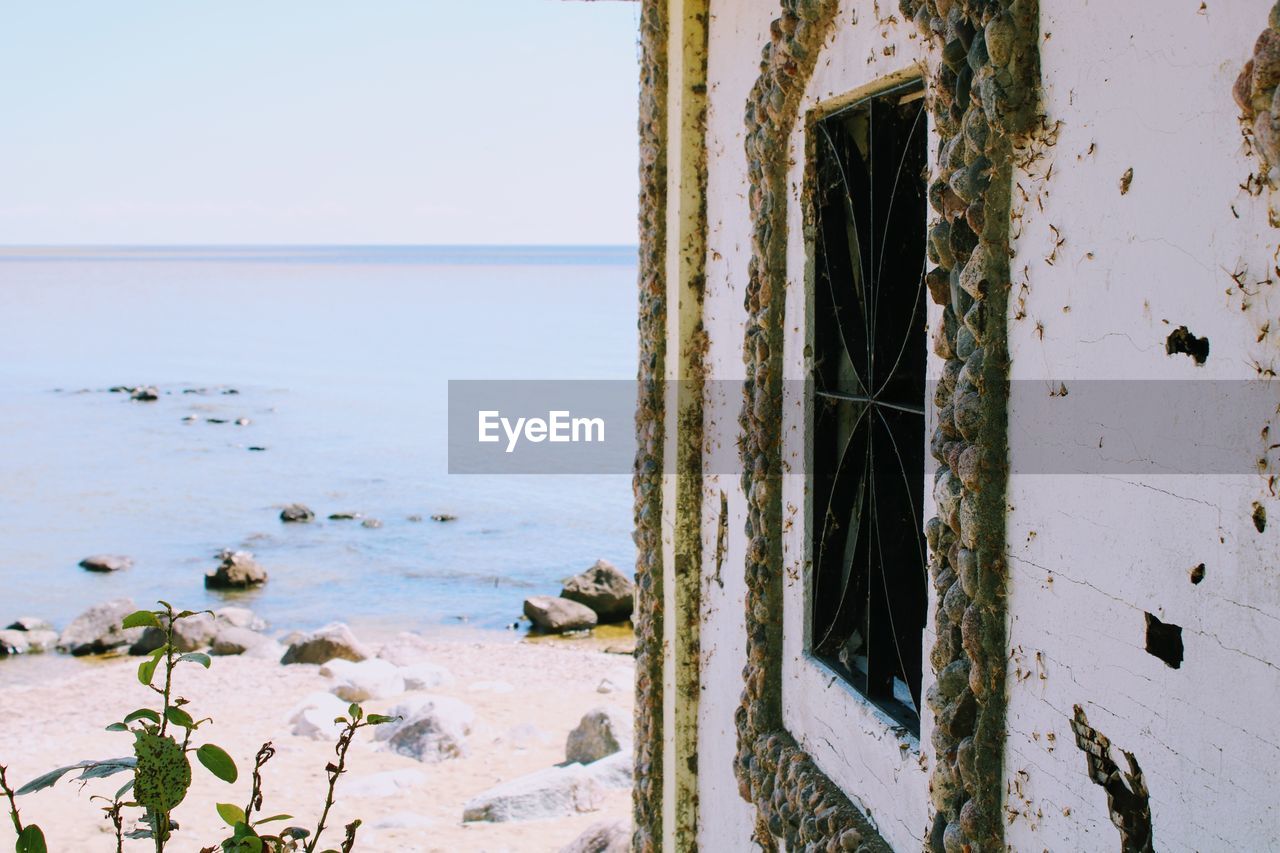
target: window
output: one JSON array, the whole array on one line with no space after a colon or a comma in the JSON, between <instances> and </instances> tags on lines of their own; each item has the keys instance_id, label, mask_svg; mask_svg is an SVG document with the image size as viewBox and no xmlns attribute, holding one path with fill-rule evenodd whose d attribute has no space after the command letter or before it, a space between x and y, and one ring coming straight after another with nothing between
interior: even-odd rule
<instances>
[{"instance_id":1,"label":"window","mask_svg":"<svg viewBox=\"0 0 1280 853\"><path fill-rule=\"evenodd\" d=\"M923 639L927 607L927 564L922 515L925 468L925 407L926 316L925 312L927 124L920 80L858 102L817 122L814 128L814 358L810 480L813 505L813 573L809 607L810 651L895 720L918 735Z\"/></svg>"}]
</instances>

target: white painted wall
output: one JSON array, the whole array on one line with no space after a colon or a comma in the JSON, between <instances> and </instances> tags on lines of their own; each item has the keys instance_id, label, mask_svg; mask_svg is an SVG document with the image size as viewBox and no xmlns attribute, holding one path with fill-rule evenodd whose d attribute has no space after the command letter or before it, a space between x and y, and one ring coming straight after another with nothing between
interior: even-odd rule
<instances>
[{"instance_id":1,"label":"white painted wall","mask_svg":"<svg viewBox=\"0 0 1280 853\"><path fill-rule=\"evenodd\" d=\"M1280 513L1263 476L1019 475L1016 455L1009 493L1010 641L1007 840L1015 850L1115 850L1119 835L1108 819L1105 793L1089 781L1068 724L1074 704L1082 705L1092 725L1138 758L1150 787L1156 848L1162 850L1263 850L1280 843L1280 817L1273 805L1280 776L1280 539L1274 526L1259 535L1250 519L1253 500L1266 503L1273 519ZM1244 153L1230 88L1266 19L1270 3L1179 0L1042 0L1042 64L1048 122L1063 122L1047 158L1017 178L1031 194L1011 268L1027 271L1026 318L1009 320L1014 379L1072 378L1253 379L1255 362L1274 367L1279 352L1274 332L1257 340L1266 320L1279 330L1280 294L1258 280L1272 278L1280 232L1267 226L1266 194L1254 199L1238 187L1256 167ZM1144 611L1182 626L1186 661L1175 671L1145 651ZM1165 355L1165 337L1181 324L1210 339L1210 357L1200 368L1186 355ZM1251 307L1242 311L1242 294L1229 275L1246 268ZM1051 265L1053 225L1065 240ZM1203 562L1205 581L1193 586L1188 571ZM1132 189L1122 197L1118 181L1132 167ZM1052 405L1071 406L1069 394Z\"/></svg>"}]
</instances>

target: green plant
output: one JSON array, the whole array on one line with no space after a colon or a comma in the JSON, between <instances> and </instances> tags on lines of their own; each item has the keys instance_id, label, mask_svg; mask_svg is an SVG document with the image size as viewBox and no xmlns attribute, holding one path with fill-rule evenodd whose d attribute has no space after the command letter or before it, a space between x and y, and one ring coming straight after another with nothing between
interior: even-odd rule
<instances>
[{"instance_id":1,"label":"green plant","mask_svg":"<svg viewBox=\"0 0 1280 853\"><path fill-rule=\"evenodd\" d=\"M75 780L83 783L128 771L134 775L110 797L93 796L109 804L102 809L113 827L117 853L122 853L125 839L152 839L156 853L162 853L179 827L172 814L185 798L193 777L189 754L218 779L233 784L239 776L235 763L225 749L208 742L193 747L192 738L211 718L196 719L188 709L189 701L174 694L174 674L181 663L195 663L209 669L212 659L199 652L180 653L173 646L174 623L197 614L187 610L176 612L169 603L162 601L163 610L139 610L124 618L123 628L155 628L165 632L165 642L138 665L137 679L160 697L160 709L139 708L106 729L133 735L133 755L114 759L84 761L50 771L15 790L9 786L4 767L0 765L0 789L6 797L17 838L15 853L48 853L42 828L21 821L15 798L50 787L72 771L80 771ZM360 729L393 721L394 717L366 713L354 702L346 714L334 720L343 726L335 748L336 759L325 766L328 782L324 806L313 832L298 826L288 826L277 834L265 834L259 827L293 818L288 814L254 817L263 808L262 769L276 752L270 742L263 744L255 757L250 796L244 809L231 803L215 803L217 813L231 828L231 835L216 845L203 848L202 853L284 853L290 851L316 852L333 804L337 781L346 770L346 759L353 738ZM340 852L351 853L360 820L347 824ZM141 809L140 829L125 832L124 810ZM156 685L157 671L163 663L163 683ZM331 847L322 853L340 853Z\"/></svg>"}]
</instances>

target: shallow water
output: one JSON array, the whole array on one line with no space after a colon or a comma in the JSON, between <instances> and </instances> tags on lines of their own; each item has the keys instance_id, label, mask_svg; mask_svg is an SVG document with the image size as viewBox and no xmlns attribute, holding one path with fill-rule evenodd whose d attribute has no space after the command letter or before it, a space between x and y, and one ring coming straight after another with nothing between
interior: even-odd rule
<instances>
[{"instance_id":1,"label":"shallow water","mask_svg":"<svg viewBox=\"0 0 1280 853\"><path fill-rule=\"evenodd\" d=\"M339 618L373 630L436 628L463 622L478 628L499 628L513 621L526 594L558 591L558 582L602 557L628 569L632 562L630 481L627 476L453 477L446 474L446 380L466 378L631 378L636 354L633 248L329 248L0 250L0 620L36 614L62 625L92 603L125 595L142 604L161 597L192 608L243 602L280 627L306 627ZM233 595L206 592L201 579L224 547L250 549L271 574L264 589ZM107 576L84 572L76 563L94 552L134 557L134 568ZM282 524L278 507L302 501L318 513L313 524ZM143 404L106 388L141 383L160 387L160 400ZM380 519L380 530L325 517L349 509ZM457 514L457 522L431 522L437 512Z\"/></svg>"}]
</instances>

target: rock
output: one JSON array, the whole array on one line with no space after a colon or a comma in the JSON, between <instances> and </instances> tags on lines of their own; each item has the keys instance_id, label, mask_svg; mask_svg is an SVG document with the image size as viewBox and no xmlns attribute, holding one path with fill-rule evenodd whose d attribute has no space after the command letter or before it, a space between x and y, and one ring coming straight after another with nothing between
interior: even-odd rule
<instances>
[{"instance_id":1,"label":"rock","mask_svg":"<svg viewBox=\"0 0 1280 853\"><path fill-rule=\"evenodd\" d=\"M417 523L422 521L423 517L418 514L412 514L406 517L406 521Z\"/></svg>"},{"instance_id":2,"label":"rock","mask_svg":"<svg viewBox=\"0 0 1280 853\"><path fill-rule=\"evenodd\" d=\"M631 739L631 722L616 710L604 707L598 707L590 711L582 717L577 727L569 733L566 743L566 761L585 764L594 762L620 751Z\"/></svg>"},{"instance_id":3,"label":"rock","mask_svg":"<svg viewBox=\"0 0 1280 853\"><path fill-rule=\"evenodd\" d=\"M214 617L222 625L258 632L266 630L268 623L247 607L229 606L214 611Z\"/></svg>"},{"instance_id":4,"label":"rock","mask_svg":"<svg viewBox=\"0 0 1280 853\"><path fill-rule=\"evenodd\" d=\"M553 767L520 777L498 785L474 797L464 805L463 822L502 822L568 816L599 810L602 803L603 792L600 786L581 765L570 765L562 767Z\"/></svg>"},{"instance_id":5,"label":"rock","mask_svg":"<svg viewBox=\"0 0 1280 853\"><path fill-rule=\"evenodd\" d=\"M351 661L361 661L371 657L369 650L358 641L347 626L342 623L333 623L291 643L281 660L282 664L304 663L323 664L335 659L343 659Z\"/></svg>"},{"instance_id":6,"label":"rock","mask_svg":"<svg viewBox=\"0 0 1280 853\"><path fill-rule=\"evenodd\" d=\"M457 520L457 516L449 513L437 513L430 516L433 521L444 523Z\"/></svg>"},{"instance_id":7,"label":"rock","mask_svg":"<svg viewBox=\"0 0 1280 853\"><path fill-rule=\"evenodd\" d=\"M64 630L58 639L58 647L78 656L103 653L135 642L142 636L143 628L122 629L121 624L123 618L137 609L131 599L116 599L90 608L73 620Z\"/></svg>"},{"instance_id":8,"label":"rock","mask_svg":"<svg viewBox=\"0 0 1280 853\"><path fill-rule=\"evenodd\" d=\"M341 724L333 722L336 718L347 714L349 704L328 692L317 692L307 695L293 710L289 718L292 734L316 740L335 740L342 728Z\"/></svg>"},{"instance_id":9,"label":"rock","mask_svg":"<svg viewBox=\"0 0 1280 853\"><path fill-rule=\"evenodd\" d=\"M407 768L371 774L353 779L344 779L341 788L344 797L359 797L382 798L395 796L406 790L422 786L428 781L427 776L419 770Z\"/></svg>"},{"instance_id":10,"label":"rock","mask_svg":"<svg viewBox=\"0 0 1280 853\"><path fill-rule=\"evenodd\" d=\"M406 690L431 690L452 685L455 681L453 674L443 666L427 662L423 662L400 668L399 672L403 679Z\"/></svg>"},{"instance_id":11,"label":"rock","mask_svg":"<svg viewBox=\"0 0 1280 853\"><path fill-rule=\"evenodd\" d=\"M266 570L253 559L253 555L246 551L237 551L233 552L223 552L221 563L215 571L205 574L205 587L211 589L244 589L264 584L268 578Z\"/></svg>"},{"instance_id":12,"label":"rock","mask_svg":"<svg viewBox=\"0 0 1280 853\"><path fill-rule=\"evenodd\" d=\"M313 511L304 505L295 503L287 505L281 510L280 517L281 522L302 523L308 523L314 520L314 515Z\"/></svg>"},{"instance_id":13,"label":"rock","mask_svg":"<svg viewBox=\"0 0 1280 853\"><path fill-rule=\"evenodd\" d=\"M234 420L233 423L238 426L248 426L251 422L247 417L241 417Z\"/></svg>"},{"instance_id":14,"label":"rock","mask_svg":"<svg viewBox=\"0 0 1280 853\"><path fill-rule=\"evenodd\" d=\"M423 640L417 635L406 632L399 635L396 642L388 644L380 648L377 655L379 659L386 660L398 666L407 667L423 662L428 653Z\"/></svg>"},{"instance_id":15,"label":"rock","mask_svg":"<svg viewBox=\"0 0 1280 853\"><path fill-rule=\"evenodd\" d=\"M5 627L10 630L25 631L48 631L53 630L53 625L47 621L36 617L21 617Z\"/></svg>"},{"instance_id":16,"label":"rock","mask_svg":"<svg viewBox=\"0 0 1280 853\"><path fill-rule=\"evenodd\" d=\"M27 632L9 629L0 630L0 657L24 654L31 650Z\"/></svg>"},{"instance_id":17,"label":"rock","mask_svg":"<svg viewBox=\"0 0 1280 853\"><path fill-rule=\"evenodd\" d=\"M559 853L630 853L632 828L628 822L622 820L598 822L592 825L570 843L561 849Z\"/></svg>"},{"instance_id":18,"label":"rock","mask_svg":"<svg viewBox=\"0 0 1280 853\"><path fill-rule=\"evenodd\" d=\"M172 643L174 648L183 653L201 650L209 646L213 642L218 627L215 618L207 613L200 613L174 622ZM137 641L133 643L129 650L131 655L142 655L149 654L164 645L167 633L161 628L148 626Z\"/></svg>"},{"instance_id":19,"label":"rock","mask_svg":"<svg viewBox=\"0 0 1280 853\"><path fill-rule=\"evenodd\" d=\"M405 693L405 681L397 667L384 660L372 659L356 662L339 658L328 662L321 667L320 674L336 681L329 691L349 702L362 702L372 699L386 699Z\"/></svg>"},{"instance_id":20,"label":"rock","mask_svg":"<svg viewBox=\"0 0 1280 853\"><path fill-rule=\"evenodd\" d=\"M357 520L363 517L363 513L353 511L334 512L328 516L329 520Z\"/></svg>"},{"instance_id":21,"label":"rock","mask_svg":"<svg viewBox=\"0 0 1280 853\"><path fill-rule=\"evenodd\" d=\"M436 763L453 758L465 757L468 753L466 737L471 733L476 713L469 705L451 697L424 697L416 702L393 709L391 716L403 716L403 720L395 725L388 739L388 748L399 754L414 758L425 763Z\"/></svg>"},{"instance_id":22,"label":"rock","mask_svg":"<svg viewBox=\"0 0 1280 853\"><path fill-rule=\"evenodd\" d=\"M382 528L383 524L381 520L374 518L368 518L361 521L361 526L365 528L372 529Z\"/></svg>"},{"instance_id":23,"label":"rock","mask_svg":"<svg viewBox=\"0 0 1280 853\"><path fill-rule=\"evenodd\" d=\"M0 656L11 654L41 653L56 650L60 636L56 631L48 630L21 631L13 629L0 630Z\"/></svg>"},{"instance_id":24,"label":"rock","mask_svg":"<svg viewBox=\"0 0 1280 853\"><path fill-rule=\"evenodd\" d=\"M628 619L632 613L634 601L634 582L610 563L599 559L593 566L566 582L560 597L584 604L596 613L600 622L619 622Z\"/></svg>"},{"instance_id":25,"label":"rock","mask_svg":"<svg viewBox=\"0 0 1280 853\"><path fill-rule=\"evenodd\" d=\"M130 390L130 398L135 401L141 401L148 402L157 400L159 396L159 392L157 388L153 386L140 386Z\"/></svg>"},{"instance_id":26,"label":"rock","mask_svg":"<svg viewBox=\"0 0 1280 853\"><path fill-rule=\"evenodd\" d=\"M593 779L603 788L611 790L627 790L633 787L634 763L633 753L629 750L617 752L607 757L584 766Z\"/></svg>"},{"instance_id":27,"label":"rock","mask_svg":"<svg viewBox=\"0 0 1280 853\"><path fill-rule=\"evenodd\" d=\"M222 625L217 628L216 633L212 640L210 650L211 654L219 656L240 655L265 644L275 645L269 638L253 630L232 625Z\"/></svg>"},{"instance_id":28,"label":"rock","mask_svg":"<svg viewBox=\"0 0 1280 853\"><path fill-rule=\"evenodd\" d=\"M134 560L126 556L101 554L87 557L79 562L79 566L88 571L103 573L109 573L131 568Z\"/></svg>"},{"instance_id":29,"label":"rock","mask_svg":"<svg viewBox=\"0 0 1280 853\"><path fill-rule=\"evenodd\" d=\"M533 596L525 600L523 607L524 614L529 618L535 627L543 631L554 633L594 627L598 620L596 613L585 605L568 599L549 596Z\"/></svg>"}]
</instances>

